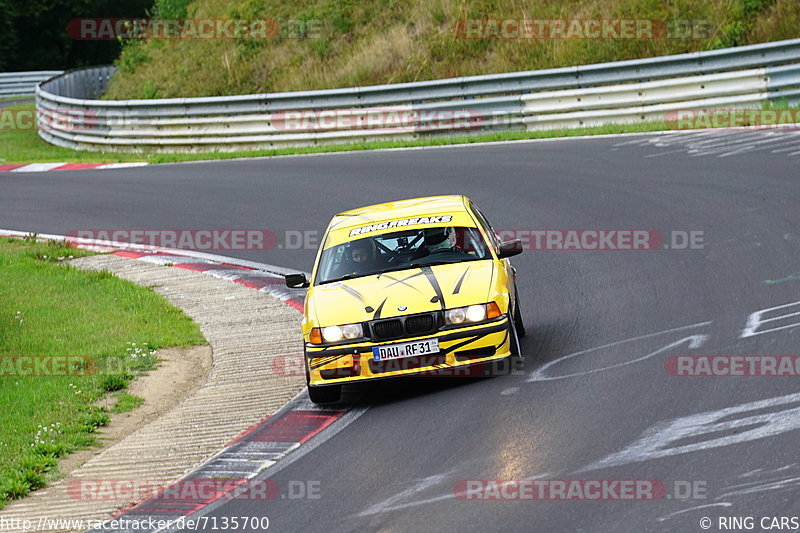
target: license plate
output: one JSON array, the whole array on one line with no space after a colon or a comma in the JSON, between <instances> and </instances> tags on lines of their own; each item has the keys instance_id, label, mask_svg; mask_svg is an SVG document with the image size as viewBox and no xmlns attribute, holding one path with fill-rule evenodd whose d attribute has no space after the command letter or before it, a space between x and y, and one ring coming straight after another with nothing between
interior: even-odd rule
<instances>
[{"instance_id":1,"label":"license plate","mask_svg":"<svg viewBox=\"0 0 800 533\"><path fill-rule=\"evenodd\" d=\"M377 347L373 347L374 360L379 361L432 354L439 351L438 339L434 338L425 340L387 345Z\"/></svg>"}]
</instances>

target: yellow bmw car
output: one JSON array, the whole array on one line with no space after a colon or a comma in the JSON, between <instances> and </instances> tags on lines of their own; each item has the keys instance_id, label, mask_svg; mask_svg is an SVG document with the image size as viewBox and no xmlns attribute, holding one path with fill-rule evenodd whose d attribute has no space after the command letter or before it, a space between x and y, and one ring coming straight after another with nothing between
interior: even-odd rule
<instances>
[{"instance_id":1,"label":"yellow bmw car","mask_svg":"<svg viewBox=\"0 0 800 533\"><path fill-rule=\"evenodd\" d=\"M318 404L339 401L342 383L421 374L457 373L463 367L520 355L518 338L525 334L516 291L515 271L507 258L522 252L520 240L501 242L487 220L471 200L463 196L439 196L398 201L351 210L334 216L326 231L309 281L303 273L286 275L286 284L292 288L307 287L302 328L305 344L306 374L310 399Z\"/></svg>"}]
</instances>

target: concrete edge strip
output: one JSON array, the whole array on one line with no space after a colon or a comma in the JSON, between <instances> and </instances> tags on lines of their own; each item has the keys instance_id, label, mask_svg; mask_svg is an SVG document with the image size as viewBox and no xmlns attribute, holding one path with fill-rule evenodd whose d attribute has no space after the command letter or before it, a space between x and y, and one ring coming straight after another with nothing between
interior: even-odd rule
<instances>
[{"instance_id":1,"label":"concrete edge strip","mask_svg":"<svg viewBox=\"0 0 800 533\"><path fill-rule=\"evenodd\" d=\"M146 166L150 163L144 162L114 163L75 163L55 162L53 163L10 164L0 164L0 172L41 172L58 171L81 170L107 170L129 168L133 168Z\"/></svg>"}]
</instances>

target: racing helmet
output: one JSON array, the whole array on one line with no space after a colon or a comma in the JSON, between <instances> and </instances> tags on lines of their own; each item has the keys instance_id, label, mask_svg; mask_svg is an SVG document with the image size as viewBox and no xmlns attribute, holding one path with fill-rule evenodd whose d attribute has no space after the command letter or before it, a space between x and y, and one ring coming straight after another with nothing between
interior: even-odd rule
<instances>
[{"instance_id":1,"label":"racing helmet","mask_svg":"<svg viewBox=\"0 0 800 533\"><path fill-rule=\"evenodd\" d=\"M438 227L434 228L428 228L424 230L424 243L430 253L433 253L440 250L450 250L454 248L455 242L455 230L451 227Z\"/></svg>"}]
</instances>

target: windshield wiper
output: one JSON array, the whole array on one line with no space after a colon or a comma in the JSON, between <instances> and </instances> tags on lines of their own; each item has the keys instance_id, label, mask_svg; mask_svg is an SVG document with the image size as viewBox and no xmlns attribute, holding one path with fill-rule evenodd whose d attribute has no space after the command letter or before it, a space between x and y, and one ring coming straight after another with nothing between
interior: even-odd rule
<instances>
[{"instance_id":1,"label":"windshield wiper","mask_svg":"<svg viewBox=\"0 0 800 533\"><path fill-rule=\"evenodd\" d=\"M382 274L391 270L386 269L388 270L372 271L373 272L353 273L349 274L336 278L319 282L320 285L325 284L348 280L356 278Z\"/></svg>"},{"instance_id":2,"label":"windshield wiper","mask_svg":"<svg viewBox=\"0 0 800 533\"><path fill-rule=\"evenodd\" d=\"M402 268L419 268L439 265L448 264L452 264L456 263L465 262L465 260L461 259L457 259L448 261L443 260L427 263L414 262Z\"/></svg>"},{"instance_id":3,"label":"windshield wiper","mask_svg":"<svg viewBox=\"0 0 800 533\"><path fill-rule=\"evenodd\" d=\"M322 281L318 284L326 284L352 279L359 277L365 276L370 274L353 273L333 279Z\"/></svg>"}]
</instances>

